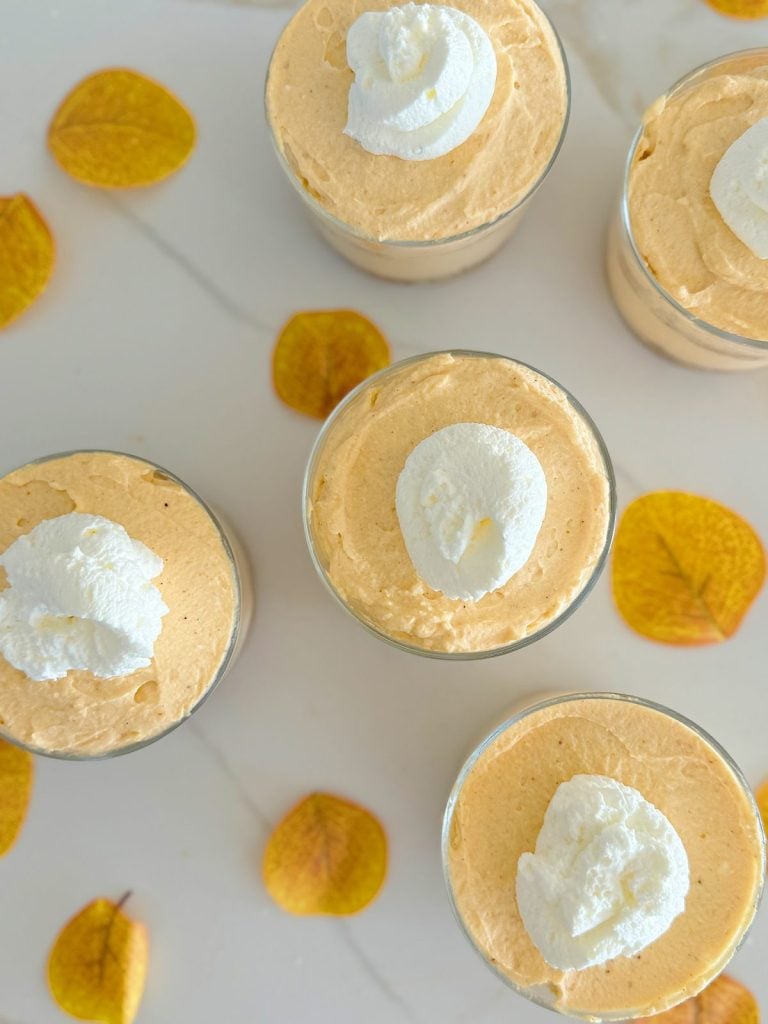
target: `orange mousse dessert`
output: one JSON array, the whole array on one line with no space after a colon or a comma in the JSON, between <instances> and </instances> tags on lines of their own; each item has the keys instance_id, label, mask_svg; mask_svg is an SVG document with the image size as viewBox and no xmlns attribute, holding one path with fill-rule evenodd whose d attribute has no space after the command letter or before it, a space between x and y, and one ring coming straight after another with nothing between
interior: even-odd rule
<instances>
[{"instance_id":1,"label":"orange mousse dessert","mask_svg":"<svg viewBox=\"0 0 768 1024\"><path fill-rule=\"evenodd\" d=\"M132 456L104 451L80 451L31 463L0 478L0 734L40 753L71 757L103 756L135 748L167 732L195 710L231 662L246 625L241 577L231 546L211 512L187 487L159 467Z\"/></svg>"},{"instance_id":2,"label":"orange mousse dessert","mask_svg":"<svg viewBox=\"0 0 768 1024\"><path fill-rule=\"evenodd\" d=\"M741 774L725 753L697 727L667 710L627 696L593 694L562 697L540 703L509 720L486 740L465 765L449 802L444 829L444 865L455 911L470 940L490 965L521 994L567 1014L590 1019L616 1020L656 1014L699 992L725 967L753 920L764 881L765 840L754 799Z\"/></svg>"}]
</instances>

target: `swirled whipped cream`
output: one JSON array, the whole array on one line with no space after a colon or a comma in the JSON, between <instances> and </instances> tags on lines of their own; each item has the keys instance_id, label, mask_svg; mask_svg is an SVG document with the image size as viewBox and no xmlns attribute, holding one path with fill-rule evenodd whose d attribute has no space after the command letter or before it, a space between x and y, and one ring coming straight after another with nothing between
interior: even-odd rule
<instances>
[{"instance_id":1,"label":"swirled whipped cream","mask_svg":"<svg viewBox=\"0 0 768 1024\"><path fill-rule=\"evenodd\" d=\"M392 155L408 160L427 160L442 156L465 142L480 124L494 95L497 68L495 53L489 36L472 17L454 8L440 5L407 3L382 12L365 12L352 24L347 37L347 60L356 77L349 91L347 133L370 153Z\"/></svg>"},{"instance_id":2,"label":"swirled whipped cream","mask_svg":"<svg viewBox=\"0 0 768 1024\"><path fill-rule=\"evenodd\" d=\"M710 183L710 194L722 218L735 235L760 259L768 260L768 118L763 118L741 135L727 150L716 167Z\"/></svg>"},{"instance_id":3,"label":"swirled whipped cream","mask_svg":"<svg viewBox=\"0 0 768 1024\"><path fill-rule=\"evenodd\" d=\"M163 561L141 542L132 539L123 527L103 517L80 513L71 513L39 523L30 533L20 537L0 555L0 566L5 570L8 586L0 592L0 653L14 667L25 673L29 679L40 681L63 678L70 670L84 670L102 678L128 675L150 664L167 608L158 589L150 581L163 571Z\"/></svg>"},{"instance_id":4,"label":"swirled whipped cream","mask_svg":"<svg viewBox=\"0 0 768 1024\"><path fill-rule=\"evenodd\" d=\"M427 585L450 598L475 601L503 586L529 560L544 518L547 501L546 479L540 463L531 450L511 432L481 423L458 423L441 429L423 440L410 452L396 484L396 510L406 549L418 575Z\"/></svg>"},{"instance_id":5,"label":"swirled whipped cream","mask_svg":"<svg viewBox=\"0 0 768 1024\"><path fill-rule=\"evenodd\" d=\"M635 955L663 935L684 908L689 888L689 864L683 843L669 820L636 790L606 776L577 775L559 786L547 809L534 853L525 853L519 858L516 885L518 907L526 930L548 964L562 970L578 970L619 957Z\"/></svg>"}]
</instances>

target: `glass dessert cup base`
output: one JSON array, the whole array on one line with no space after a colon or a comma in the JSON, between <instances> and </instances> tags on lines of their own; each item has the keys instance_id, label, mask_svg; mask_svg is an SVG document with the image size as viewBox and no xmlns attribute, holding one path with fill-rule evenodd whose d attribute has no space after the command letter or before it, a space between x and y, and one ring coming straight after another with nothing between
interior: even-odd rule
<instances>
[{"instance_id":1,"label":"glass dessert cup base","mask_svg":"<svg viewBox=\"0 0 768 1024\"><path fill-rule=\"evenodd\" d=\"M363 271L387 280L409 283L441 280L464 273L491 258L515 233L535 195L549 174L563 145L570 117L572 98L570 75L566 54L559 36L547 13L542 11L542 16L552 37L553 46L562 64L565 92L562 123L551 153L537 177L515 204L506 209L488 210L488 223L445 237L409 240L392 237L377 237L363 232L329 212L322 200L287 157L271 116L269 97L270 72L277 61L281 39L275 45L267 75L264 98L266 120L275 153L281 169L300 199L310 221L324 240L346 260Z\"/></svg>"},{"instance_id":2,"label":"glass dessert cup base","mask_svg":"<svg viewBox=\"0 0 768 1024\"><path fill-rule=\"evenodd\" d=\"M516 702L510 717L495 726L467 758L451 791L443 819L441 842L443 869L448 896L455 919L473 949L506 985L529 1001L564 1015L588 1021L611 1021L630 1020L657 1014L672 1008L700 991L722 972L745 939L753 923L764 890L766 843L760 816L752 791L737 765L716 741L688 719L661 705L625 694L568 692L554 695L549 692ZM759 865L743 914L736 928L730 920L731 936L691 984L654 1001L653 1005L641 1007L628 1005L609 1009L568 1005L569 977L579 971L561 973L562 983L520 984L498 959L492 957L483 942L489 943L484 917L474 930L461 911L465 896L458 895L454 879L456 864L460 862L466 840L457 816L466 785L490 748L503 743L505 735L531 717L577 702L612 702L628 709L642 709L665 716L675 727L690 730L697 742L730 779L735 791L739 791L752 828L754 865ZM526 770L535 771L539 765L528 755ZM506 849L500 839L493 848L496 856ZM526 849L532 849L537 835L531 834ZM508 750L517 741L512 739L500 749ZM618 958L607 965L616 967L625 958ZM468 854L469 872L477 869ZM478 809L473 806L473 821L477 821ZM514 881L511 877L508 885L514 893ZM458 887L468 888L465 877ZM497 811L502 802L498 798L494 804ZM632 966L638 957L625 960ZM500 797L497 783L494 791Z\"/></svg>"},{"instance_id":3,"label":"glass dessert cup base","mask_svg":"<svg viewBox=\"0 0 768 1024\"><path fill-rule=\"evenodd\" d=\"M230 636L222 658L210 682L194 705L178 718L166 725L159 731L137 740L97 752L91 752L43 747L25 741L0 726L0 738L37 755L60 760L91 761L108 759L136 751L165 737L193 715L204 703L234 665L240 653L250 625L253 609L253 593L250 564L241 543L228 523L190 487L174 474L151 461L131 454L103 449L77 449L40 458L24 464L19 470L78 455L102 455L128 459L146 466L153 473L177 486L197 504L210 521L221 544L231 572L234 597L234 610ZM29 683L35 686L46 686L45 682Z\"/></svg>"},{"instance_id":4,"label":"glass dessert cup base","mask_svg":"<svg viewBox=\"0 0 768 1024\"><path fill-rule=\"evenodd\" d=\"M609 285L617 308L627 325L640 340L656 352L679 364L704 370L738 372L768 368L768 342L764 343L737 338L694 318L662 291L643 264L627 229L626 220L620 208L609 230L606 268Z\"/></svg>"},{"instance_id":5,"label":"glass dessert cup base","mask_svg":"<svg viewBox=\"0 0 768 1024\"><path fill-rule=\"evenodd\" d=\"M630 177L644 132L641 125L631 145L625 171L621 198L608 235L606 257L607 278L616 306L628 326L640 340L655 351L680 364L707 370L735 372L768 368L768 341L744 337L719 328L699 318L677 302L658 282L640 253L632 229L629 196ZM666 101L716 74L727 73L730 65L765 64L768 60L768 49L762 48L732 54L709 63L693 71L674 86L665 97Z\"/></svg>"},{"instance_id":6,"label":"glass dessert cup base","mask_svg":"<svg viewBox=\"0 0 768 1024\"><path fill-rule=\"evenodd\" d=\"M405 283L414 283L441 280L459 275L487 261L509 241L518 228L533 197L528 197L512 211L490 224L448 239L425 242L402 242L373 239L357 234L318 209L306 199L306 193L301 190L306 213L315 228L326 242L345 259L360 269L380 278Z\"/></svg>"},{"instance_id":7,"label":"glass dessert cup base","mask_svg":"<svg viewBox=\"0 0 768 1024\"><path fill-rule=\"evenodd\" d=\"M313 564L325 587L343 609L372 634L402 651L436 659L451 660L474 660L499 656L522 648L548 635L575 612L594 587L607 561L613 537L616 511L616 489L611 460L598 429L582 405L559 384L542 372L511 358L478 351L454 350L427 354L400 361L372 376L347 395L328 418L319 433L307 464L303 485L302 506L306 541ZM417 369L420 364L438 357L477 360L497 360L536 374L560 395L579 426L579 432L599 466L604 489L605 531L599 552L584 568L579 588L547 618L543 616L529 632L512 641L472 650L445 650L420 640L391 635L385 627L369 618L363 608L344 596L333 580L327 558L321 550L314 508L319 482L324 482L323 471L326 455L346 432L358 411L366 409L371 394L377 399L384 384Z\"/></svg>"}]
</instances>

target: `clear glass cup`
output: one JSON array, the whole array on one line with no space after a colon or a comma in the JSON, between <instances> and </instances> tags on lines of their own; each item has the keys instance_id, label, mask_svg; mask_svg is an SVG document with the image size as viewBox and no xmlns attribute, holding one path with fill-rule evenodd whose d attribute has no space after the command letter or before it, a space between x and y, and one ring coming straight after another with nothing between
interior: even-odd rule
<instances>
[{"instance_id":1,"label":"clear glass cup","mask_svg":"<svg viewBox=\"0 0 768 1024\"><path fill-rule=\"evenodd\" d=\"M678 362L703 369L727 371L745 371L768 366L768 340L747 338L718 328L695 316L676 301L657 281L639 251L632 230L629 200L629 182L636 151L645 133L641 124L632 142L625 168L621 197L609 231L607 250L607 276L616 305L627 324L640 339L656 351ZM703 65L681 79L664 97L668 100L715 75L727 73L730 67L738 66L741 70L753 63L756 67L768 64L768 48L760 48L731 54Z\"/></svg>"},{"instance_id":2,"label":"clear glass cup","mask_svg":"<svg viewBox=\"0 0 768 1024\"><path fill-rule=\"evenodd\" d=\"M0 737L37 755L63 760L82 761L102 760L134 752L167 736L199 709L233 666L242 648L252 618L253 600L250 566L243 548L229 525L190 487L176 475L149 460L131 454L105 449L78 449L49 455L33 460L3 474L4 477L18 470L81 454L101 454L117 456L141 463L181 487L206 513L217 532L231 567L235 603L231 635L224 657L204 693L186 715L173 722L161 731L144 739L94 754L41 748L23 742L0 727Z\"/></svg>"},{"instance_id":3,"label":"clear glass cup","mask_svg":"<svg viewBox=\"0 0 768 1024\"><path fill-rule=\"evenodd\" d=\"M347 260L361 269L381 278L404 282L415 282L442 279L460 274L485 261L495 254L517 229L534 196L553 167L564 141L570 116L572 97L571 83L567 59L560 37L546 12L542 12L550 27L557 44L564 70L566 89L566 107L560 135L550 158L540 176L525 196L513 207L490 222L463 233L441 239L418 241L374 238L359 231L330 214L299 179L283 153L272 124L265 90L265 116L278 161L286 177L298 194L313 225L328 244Z\"/></svg>"},{"instance_id":4,"label":"clear glass cup","mask_svg":"<svg viewBox=\"0 0 768 1024\"><path fill-rule=\"evenodd\" d=\"M444 878L453 915L469 943L493 972L511 989L531 1002L564 1015L591 1021L617 1021L635 1019L666 1010L700 991L722 972L744 941L754 921L765 887L766 840L761 818L752 790L738 766L720 744L692 721L672 710L656 703L631 695L615 693L568 692L526 703L494 728L471 753L463 765L449 796L442 823L441 850ZM667 1005L644 1011L624 1011L608 1014L601 1012L573 1012L556 1005L556 995L545 986L526 988L518 984L488 957L462 916L456 900L451 873L451 853L454 813L464 786L483 754L513 726L545 709L572 702L590 700L619 702L652 710L668 717L690 730L709 747L714 757L724 762L744 796L754 815L755 833L763 869L755 889L751 912L744 920L732 943L724 949L722 957L711 964L711 969L696 990L687 991Z\"/></svg>"},{"instance_id":5,"label":"clear glass cup","mask_svg":"<svg viewBox=\"0 0 768 1024\"><path fill-rule=\"evenodd\" d=\"M540 370L520 361L488 352L464 350L451 350L447 352L433 352L399 361L368 378L346 396L326 420L315 441L305 471L302 493L302 511L306 541L313 564L324 585L341 607L372 634L400 650L427 657L446 660L477 660L503 655L522 648L551 633L574 613L594 587L607 561L614 533L617 500L615 479L611 459L603 439L594 422L584 408L562 385ZM319 553L314 534L312 510L312 501L318 469L321 463L326 445L333 440L336 429L343 426L345 416L359 404L366 403L369 390L387 379L420 362L445 354L457 357L503 360L533 371L551 383L563 394L582 421L600 455L608 486L608 518L604 546L589 578L570 604L554 618L537 631L511 643L499 647L469 652L451 652L428 649L415 643L407 643L391 636L370 621L344 598L335 587Z\"/></svg>"}]
</instances>

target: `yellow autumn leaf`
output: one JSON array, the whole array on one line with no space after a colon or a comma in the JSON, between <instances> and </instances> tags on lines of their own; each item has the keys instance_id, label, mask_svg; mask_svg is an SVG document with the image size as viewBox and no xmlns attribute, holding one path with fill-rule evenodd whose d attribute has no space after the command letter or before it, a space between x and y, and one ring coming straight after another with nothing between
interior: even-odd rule
<instances>
[{"instance_id":1,"label":"yellow autumn leaf","mask_svg":"<svg viewBox=\"0 0 768 1024\"><path fill-rule=\"evenodd\" d=\"M369 376L390 364L390 350L385 337L371 321L357 312L347 310L304 311L294 315L281 330L273 354L273 380L276 392L283 402L300 412L319 418L325 418L346 394Z\"/></svg>"},{"instance_id":2,"label":"yellow autumn leaf","mask_svg":"<svg viewBox=\"0 0 768 1024\"><path fill-rule=\"evenodd\" d=\"M652 1017L640 1018L638 1024L759 1024L759 1010L755 999L751 992L739 982L727 975L720 975L698 995L687 1000L670 1010Z\"/></svg>"},{"instance_id":3,"label":"yellow autumn leaf","mask_svg":"<svg viewBox=\"0 0 768 1024\"><path fill-rule=\"evenodd\" d=\"M26 196L21 193L0 198L0 329L4 328L26 310L44 290L53 270L55 255L54 241L48 225L32 201Z\"/></svg>"},{"instance_id":4,"label":"yellow autumn leaf","mask_svg":"<svg viewBox=\"0 0 768 1024\"><path fill-rule=\"evenodd\" d=\"M300 802L279 824L268 841L263 864L263 876L268 891L277 904L289 912L300 915L324 914L331 915L354 914L367 906L380 890L386 873L387 857L387 840L382 826L372 814L358 805L328 794L314 793Z\"/></svg>"},{"instance_id":5,"label":"yellow autumn leaf","mask_svg":"<svg viewBox=\"0 0 768 1024\"><path fill-rule=\"evenodd\" d=\"M613 556L613 593L619 611L630 626L644 636L663 643L683 645L718 643L733 635L763 585L766 572L765 550L751 526L733 511L714 501L682 492L664 491L645 495L628 506L618 525Z\"/></svg>"},{"instance_id":6,"label":"yellow autumn leaf","mask_svg":"<svg viewBox=\"0 0 768 1024\"><path fill-rule=\"evenodd\" d=\"M102 898L94 900L77 913L64 927L55 941L48 962L48 981L52 996L61 1009L77 1019L112 1024L131 1024L137 1013L143 992L148 958L148 941L145 926L127 916L123 909L129 893L118 903Z\"/></svg>"},{"instance_id":7,"label":"yellow autumn leaf","mask_svg":"<svg viewBox=\"0 0 768 1024\"><path fill-rule=\"evenodd\" d=\"M49 126L48 139L50 148L59 165L74 178L87 184L107 188L126 188L150 185L165 178L179 169L188 159L194 147L196 134L195 123L189 111L164 86L137 72L127 69L110 69L95 73L78 84L61 103Z\"/></svg>"},{"instance_id":8,"label":"yellow autumn leaf","mask_svg":"<svg viewBox=\"0 0 768 1024\"><path fill-rule=\"evenodd\" d=\"M756 798L757 804L763 823L766 833L768 833L768 779L756 790Z\"/></svg>"},{"instance_id":9,"label":"yellow autumn leaf","mask_svg":"<svg viewBox=\"0 0 768 1024\"><path fill-rule=\"evenodd\" d=\"M0 856L5 855L13 846L20 832L25 819L32 789L34 771L32 755L0 738Z\"/></svg>"},{"instance_id":10,"label":"yellow autumn leaf","mask_svg":"<svg viewBox=\"0 0 768 1024\"><path fill-rule=\"evenodd\" d=\"M719 13L742 19L754 19L768 16L768 0L706 0Z\"/></svg>"}]
</instances>

